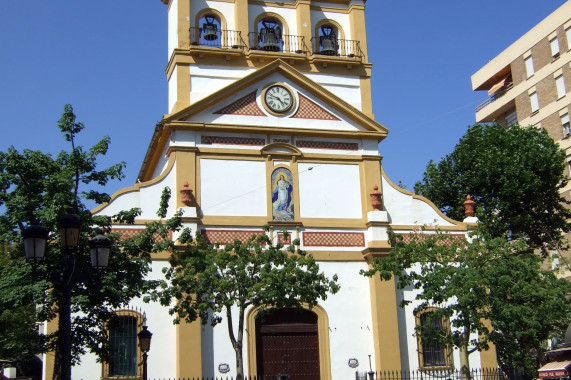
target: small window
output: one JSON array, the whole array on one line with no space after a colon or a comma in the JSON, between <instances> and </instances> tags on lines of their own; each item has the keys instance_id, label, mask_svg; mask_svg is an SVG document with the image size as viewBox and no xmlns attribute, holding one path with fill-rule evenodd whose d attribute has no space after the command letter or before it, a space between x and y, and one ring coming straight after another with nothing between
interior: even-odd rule
<instances>
[{"instance_id":1,"label":"small window","mask_svg":"<svg viewBox=\"0 0 571 380\"><path fill-rule=\"evenodd\" d=\"M525 58L525 65L527 76L527 78L531 77L534 73L534 68L532 56L528 56L530 57Z\"/></svg>"},{"instance_id":2,"label":"small window","mask_svg":"<svg viewBox=\"0 0 571 380\"><path fill-rule=\"evenodd\" d=\"M508 127L510 127L518 123L517 116L517 112L515 111L512 112L506 115L506 123Z\"/></svg>"},{"instance_id":3,"label":"small window","mask_svg":"<svg viewBox=\"0 0 571 380\"><path fill-rule=\"evenodd\" d=\"M565 114L561 116L561 123L563 130L564 137L569 137L571 133L570 124L570 120L569 115L570 114L566 113Z\"/></svg>"},{"instance_id":4,"label":"small window","mask_svg":"<svg viewBox=\"0 0 571 380\"><path fill-rule=\"evenodd\" d=\"M420 367L447 367L451 366L451 359L450 350L444 345L439 342L438 338L448 334L449 328L449 323L446 318L437 316L433 311L425 311L417 317L417 322L419 326L419 331L417 334L419 351Z\"/></svg>"},{"instance_id":5,"label":"small window","mask_svg":"<svg viewBox=\"0 0 571 380\"><path fill-rule=\"evenodd\" d=\"M132 316L118 316L110 323L109 332L109 336L111 349L111 353L109 363L109 376L137 376L137 340L138 322L136 317Z\"/></svg>"},{"instance_id":6,"label":"small window","mask_svg":"<svg viewBox=\"0 0 571 380\"><path fill-rule=\"evenodd\" d=\"M551 53L553 58L555 59L559 57L560 52L558 38L556 37L551 40L550 41Z\"/></svg>"},{"instance_id":7,"label":"small window","mask_svg":"<svg viewBox=\"0 0 571 380\"><path fill-rule=\"evenodd\" d=\"M283 36L282 31L283 29L281 23L277 19L271 18L265 18L258 23L258 48L262 50L271 51L283 51Z\"/></svg>"},{"instance_id":8,"label":"small window","mask_svg":"<svg viewBox=\"0 0 571 380\"><path fill-rule=\"evenodd\" d=\"M568 50L571 50L571 27L570 27L565 30L567 42L568 48Z\"/></svg>"},{"instance_id":9,"label":"small window","mask_svg":"<svg viewBox=\"0 0 571 380\"><path fill-rule=\"evenodd\" d=\"M564 95L565 97L566 91L565 86L564 79L563 75L559 75L555 80L557 92L557 95L558 99L563 97Z\"/></svg>"},{"instance_id":10,"label":"small window","mask_svg":"<svg viewBox=\"0 0 571 380\"><path fill-rule=\"evenodd\" d=\"M339 51L338 36L339 34L337 29L332 25L327 24L320 27L318 33L319 33L318 40L319 46L318 48L319 54L329 55L333 56L335 55L339 55Z\"/></svg>"},{"instance_id":11,"label":"small window","mask_svg":"<svg viewBox=\"0 0 571 380\"><path fill-rule=\"evenodd\" d=\"M529 95L530 99L531 107L531 110L532 114L539 111L539 104L538 99L537 92L534 92Z\"/></svg>"}]
</instances>

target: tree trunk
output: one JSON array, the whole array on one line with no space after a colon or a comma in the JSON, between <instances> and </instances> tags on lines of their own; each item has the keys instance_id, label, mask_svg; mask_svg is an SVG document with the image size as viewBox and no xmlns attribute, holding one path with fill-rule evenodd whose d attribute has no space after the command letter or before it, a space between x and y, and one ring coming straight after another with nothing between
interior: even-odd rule
<instances>
[{"instance_id":1,"label":"tree trunk","mask_svg":"<svg viewBox=\"0 0 571 380\"><path fill-rule=\"evenodd\" d=\"M236 359L236 380L242 380L244 377L242 344L243 336L244 308L240 307L238 326L238 336L237 340L234 333L231 306L226 306L226 312L228 329L230 340L235 351Z\"/></svg>"},{"instance_id":2,"label":"tree trunk","mask_svg":"<svg viewBox=\"0 0 571 380\"><path fill-rule=\"evenodd\" d=\"M465 328L462 337L462 342L459 348L460 354L461 376L462 380L470 380L470 375L469 354L468 347L470 331L468 328Z\"/></svg>"}]
</instances>

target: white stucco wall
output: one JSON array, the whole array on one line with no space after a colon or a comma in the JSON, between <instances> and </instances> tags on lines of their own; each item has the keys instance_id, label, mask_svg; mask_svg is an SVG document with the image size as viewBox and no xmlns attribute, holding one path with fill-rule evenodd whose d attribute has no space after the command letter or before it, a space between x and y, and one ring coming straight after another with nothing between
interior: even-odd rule
<instances>
[{"instance_id":1,"label":"white stucco wall","mask_svg":"<svg viewBox=\"0 0 571 380\"><path fill-rule=\"evenodd\" d=\"M190 67L191 83L190 82L191 95L191 104L209 95L218 91L254 71L254 69L239 67L217 66L206 66L194 65Z\"/></svg>"},{"instance_id":2,"label":"white stucco wall","mask_svg":"<svg viewBox=\"0 0 571 380\"><path fill-rule=\"evenodd\" d=\"M168 105L169 113L173 108L177 100L178 95L177 92L177 85L178 79L177 67L175 67L171 75L168 79Z\"/></svg>"},{"instance_id":3,"label":"white stucco wall","mask_svg":"<svg viewBox=\"0 0 571 380\"><path fill-rule=\"evenodd\" d=\"M171 200L169 207L167 218L173 215L176 211L174 199L176 190L175 173L175 164L171 170L159 181L147 186L141 186L138 191L135 188L131 191L117 195L111 202L102 209L98 211L95 215L107 215L111 216L117 214L118 212L128 210L135 207L140 208L142 212L139 218L150 220L157 219L156 213L159 207L162 192L165 187L171 188Z\"/></svg>"},{"instance_id":4,"label":"white stucco wall","mask_svg":"<svg viewBox=\"0 0 571 380\"><path fill-rule=\"evenodd\" d=\"M307 73L306 76L351 105L357 109L362 110L362 102L360 84L360 77L353 77L329 74Z\"/></svg>"},{"instance_id":5,"label":"white stucco wall","mask_svg":"<svg viewBox=\"0 0 571 380\"><path fill-rule=\"evenodd\" d=\"M402 192L394 188L383 176L382 181L383 204L389 215L389 220L392 225L419 225L417 226L429 225L450 226L454 224L448 221L431 205L423 200L415 198L408 192Z\"/></svg>"},{"instance_id":6,"label":"white stucco wall","mask_svg":"<svg viewBox=\"0 0 571 380\"><path fill-rule=\"evenodd\" d=\"M362 218L361 195L359 171L359 165L341 164L328 164L304 162L298 165L299 179L300 217L307 218Z\"/></svg>"},{"instance_id":7,"label":"white stucco wall","mask_svg":"<svg viewBox=\"0 0 571 380\"><path fill-rule=\"evenodd\" d=\"M200 159L200 201L201 209L204 215L233 216L267 216L267 200L265 163L260 161L240 161L230 160Z\"/></svg>"},{"instance_id":8,"label":"white stucco wall","mask_svg":"<svg viewBox=\"0 0 571 380\"><path fill-rule=\"evenodd\" d=\"M167 35L168 40L167 42L168 46L167 53L167 61L169 60L174 50L174 49L178 47L178 0L172 0L171 6L169 7L168 16L168 31Z\"/></svg>"}]
</instances>

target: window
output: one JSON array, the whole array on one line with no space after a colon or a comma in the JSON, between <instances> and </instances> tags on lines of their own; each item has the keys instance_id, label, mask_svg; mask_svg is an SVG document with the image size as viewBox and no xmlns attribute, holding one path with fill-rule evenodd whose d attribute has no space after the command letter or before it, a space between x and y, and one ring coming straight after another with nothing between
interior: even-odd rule
<instances>
[{"instance_id":1,"label":"window","mask_svg":"<svg viewBox=\"0 0 571 380\"><path fill-rule=\"evenodd\" d=\"M537 92L533 91L529 96L530 97L531 109L532 114L539 111L539 104L538 99Z\"/></svg>"},{"instance_id":2,"label":"window","mask_svg":"<svg viewBox=\"0 0 571 380\"><path fill-rule=\"evenodd\" d=\"M565 30L567 42L568 48L568 50L571 50L571 27L570 27Z\"/></svg>"},{"instance_id":3,"label":"window","mask_svg":"<svg viewBox=\"0 0 571 380\"><path fill-rule=\"evenodd\" d=\"M111 353L109 363L109 376L137 376L137 339L138 325L137 317L133 316L117 316L110 322L109 331L109 337L111 349Z\"/></svg>"},{"instance_id":4,"label":"window","mask_svg":"<svg viewBox=\"0 0 571 380\"><path fill-rule=\"evenodd\" d=\"M534 73L534 69L532 56L527 56L529 57L525 58L525 65L527 76L528 78L532 76Z\"/></svg>"},{"instance_id":5,"label":"window","mask_svg":"<svg viewBox=\"0 0 571 380\"><path fill-rule=\"evenodd\" d=\"M565 86L564 79L563 75L559 75L555 80L557 92L557 95L558 99L563 97L564 95L565 97L566 91Z\"/></svg>"},{"instance_id":6,"label":"window","mask_svg":"<svg viewBox=\"0 0 571 380\"><path fill-rule=\"evenodd\" d=\"M553 58L555 59L559 57L560 52L558 38L556 37L550 40L551 53Z\"/></svg>"},{"instance_id":7,"label":"window","mask_svg":"<svg viewBox=\"0 0 571 380\"><path fill-rule=\"evenodd\" d=\"M571 135L570 122L569 115L570 114L566 113L561 116L561 123L563 130L564 137L569 137L570 133Z\"/></svg>"},{"instance_id":8,"label":"window","mask_svg":"<svg viewBox=\"0 0 571 380\"><path fill-rule=\"evenodd\" d=\"M509 127L513 125L518 123L517 116L517 112L515 111L512 112L506 115L506 121L507 127Z\"/></svg>"},{"instance_id":9,"label":"window","mask_svg":"<svg viewBox=\"0 0 571 380\"><path fill-rule=\"evenodd\" d=\"M428 311L423 312L417 317L418 331L417 335L418 341L420 367L447 367L451 366L451 354L450 349L438 341L439 337L447 336L449 329L448 319L440 316L435 313L436 308Z\"/></svg>"}]
</instances>

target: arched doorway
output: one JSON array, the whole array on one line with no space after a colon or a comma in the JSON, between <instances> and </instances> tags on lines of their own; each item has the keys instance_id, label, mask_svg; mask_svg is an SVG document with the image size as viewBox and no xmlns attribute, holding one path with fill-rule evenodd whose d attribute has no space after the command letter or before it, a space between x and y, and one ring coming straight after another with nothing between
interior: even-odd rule
<instances>
[{"instance_id":1,"label":"arched doorway","mask_svg":"<svg viewBox=\"0 0 571 380\"><path fill-rule=\"evenodd\" d=\"M318 335L317 315L310 310L286 309L281 309L258 317L256 321L256 342L257 374L265 379L288 380L320 380L319 340Z\"/></svg>"}]
</instances>

